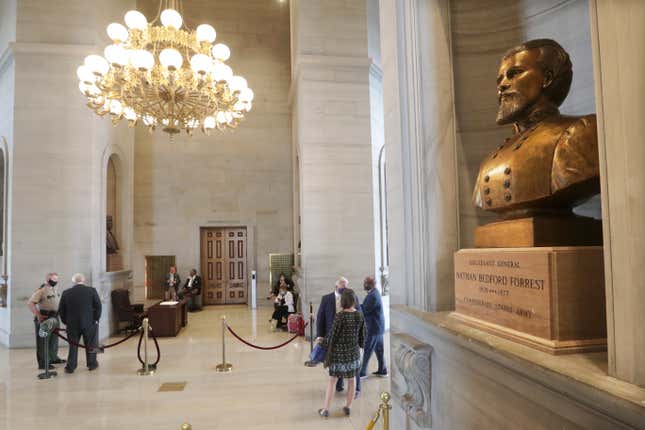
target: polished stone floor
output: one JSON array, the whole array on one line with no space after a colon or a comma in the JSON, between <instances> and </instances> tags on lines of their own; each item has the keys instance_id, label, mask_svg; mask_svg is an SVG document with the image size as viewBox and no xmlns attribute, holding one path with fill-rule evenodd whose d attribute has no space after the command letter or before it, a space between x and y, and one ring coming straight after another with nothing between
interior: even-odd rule
<instances>
[{"instance_id":1,"label":"polished stone floor","mask_svg":"<svg viewBox=\"0 0 645 430\"><path fill-rule=\"evenodd\" d=\"M204 311L189 314L189 324L178 337L160 339L162 357L157 374L145 377L137 375L136 340L131 340L99 355L100 369L90 373L84 366L84 356L79 353L79 367L73 375L64 374L60 365L58 378L38 381L34 350L10 350L0 347L0 429L16 430L131 429L178 430L184 422L191 423L194 430L264 429L353 430L364 429L378 403L379 392L388 389L389 380L371 377L363 381L363 395L354 404L352 416L345 419L340 409L345 401L340 394L335 398L329 419L323 420L315 413L322 403L326 374L321 367L307 368L302 365L309 353L309 344L300 339L279 350L263 351L252 349L227 336L227 357L234 365L234 372L227 374L215 373L214 366L221 361L221 316L225 314L231 326L245 338L262 345L275 345L287 339L289 334L271 332L268 326L271 311L265 307L253 312L242 306L226 307L207 307ZM184 391L158 392L160 384L186 381ZM60 357L66 357L66 348L61 348ZM377 365L373 357L372 368Z\"/></svg>"}]
</instances>

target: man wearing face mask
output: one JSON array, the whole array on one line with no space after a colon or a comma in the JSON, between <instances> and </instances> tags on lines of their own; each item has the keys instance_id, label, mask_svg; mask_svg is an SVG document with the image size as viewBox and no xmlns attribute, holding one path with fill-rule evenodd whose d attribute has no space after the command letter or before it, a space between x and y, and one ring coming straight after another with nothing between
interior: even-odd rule
<instances>
[{"instance_id":1,"label":"man wearing face mask","mask_svg":"<svg viewBox=\"0 0 645 430\"><path fill-rule=\"evenodd\" d=\"M58 281L58 275L55 273L49 273L46 277L46 282L41 285L32 295L29 300L27 306L34 316L34 321L36 337L36 352L39 369L44 369L47 361L50 363L49 368L55 368L50 364L61 364L67 361L58 357L58 337L55 333L51 333L47 338L41 338L38 334L41 322L49 318L56 318L58 321L58 311L60 298L60 294L56 288ZM49 359L48 361L44 355L46 342Z\"/></svg>"}]
</instances>

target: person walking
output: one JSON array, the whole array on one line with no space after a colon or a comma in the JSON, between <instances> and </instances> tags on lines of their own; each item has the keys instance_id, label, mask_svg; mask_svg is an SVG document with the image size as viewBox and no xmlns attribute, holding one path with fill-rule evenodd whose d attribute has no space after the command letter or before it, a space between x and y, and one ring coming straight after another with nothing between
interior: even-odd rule
<instances>
[{"instance_id":1,"label":"person walking","mask_svg":"<svg viewBox=\"0 0 645 430\"><path fill-rule=\"evenodd\" d=\"M367 276L364 281L364 288L367 294L361 307L365 320L367 331L367 336L364 350L362 367L360 373L360 378L366 378L368 364L373 351L375 352L378 364L377 371L372 373L374 376L385 377L388 375L384 354L384 343L383 339L385 327L385 323L383 307L380 293L376 286L374 278Z\"/></svg>"},{"instance_id":2,"label":"person walking","mask_svg":"<svg viewBox=\"0 0 645 430\"><path fill-rule=\"evenodd\" d=\"M52 332L45 338L39 337L40 323L49 318L55 318L58 322L58 314L60 298L60 293L56 288L58 281L58 275L54 272L47 274L45 281L31 296L28 301L27 305L34 317L35 332L36 338L36 356L39 369L45 369L46 362L49 369L53 369L52 364L61 364L67 361L58 357L58 336ZM45 348L49 356L45 358Z\"/></svg>"},{"instance_id":3,"label":"person walking","mask_svg":"<svg viewBox=\"0 0 645 430\"><path fill-rule=\"evenodd\" d=\"M356 383L356 378L362 365L360 349L364 346L366 334L364 318L361 312L357 311L356 304L356 296L353 290L345 288L341 295L340 303L341 311L336 314L331 329L325 338L317 339L327 351L324 366L329 369L329 379L326 389L323 408L318 410L319 415L325 418L329 416L329 409L336 384L339 379L348 378L348 387L346 401L343 411L346 416L351 415L351 406L354 399Z\"/></svg>"},{"instance_id":4,"label":"person walking","mask_svg":"<svg viewBox=\"0 0 645 430\"><path fill-rule=\"evenodd\" d=\"M322 297L318 310L316 318L316 326L317 338L325 338L330 331L336 314L341 311L341 296L344 290L348 285L348 280L342 276L335 282L335 288L333 292ZM344 389L343 379L339 377L336 387L336 392L342 392ZM358 308L359 304L356 305Z\"/></svg>"},{"instance_id":5,"label":"person walking","mask_svg":"<svg viewBox=\"0 0 645 430\"><path fill-rule=\"evenodd\" d=\"M67 334L70 342L66 368L65 373L73 373L77 366L78 344L82 335L86 351L86 365L91 372L99 366L96 356L96 349L98 345L98 323L101 317L102 305L97 292L93 287L85 285L85 276L77 272L72 278L73 286L69 289L63 292L60 302L59 311L61 319L66 325Z\"/></svg>"}]
</instances>

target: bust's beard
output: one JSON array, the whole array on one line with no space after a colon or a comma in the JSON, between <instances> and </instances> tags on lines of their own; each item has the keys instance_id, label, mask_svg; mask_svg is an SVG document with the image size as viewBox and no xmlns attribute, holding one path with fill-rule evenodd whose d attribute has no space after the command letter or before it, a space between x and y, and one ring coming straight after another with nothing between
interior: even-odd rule
<instances>
[{"instance_id":1,"label":"bust's beard","mask_svg":"<svg viewBox=\"0 0 645 430\"><path fill-rule=\"evenodd\" d=\"M527 110L528 110L529 104L528 100L520 93L514 93L503 98L500 102L496 120L497 125L503 125L516 122L524 117Z\"/></svg>"}]
</instances>

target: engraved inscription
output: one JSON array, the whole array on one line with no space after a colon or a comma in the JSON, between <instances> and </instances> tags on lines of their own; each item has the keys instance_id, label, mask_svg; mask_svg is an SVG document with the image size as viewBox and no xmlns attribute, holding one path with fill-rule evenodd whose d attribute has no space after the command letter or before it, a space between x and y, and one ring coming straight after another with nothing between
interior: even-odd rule
<instances>
[{"instance_id":1,"label":"engraved inscription","mask_svg":"<svg viewBox=\"0 0 645 430\"><path fill-rule=\"evenodd\" d=\"M506 250L463 250L455 254L455 306L457 312L486 321L529 333L534 335L548 338L550 334L550 321L549 308L550 300L549 273L550 267L547 255L531 254Z\"/></svg>"}]
</instances>

